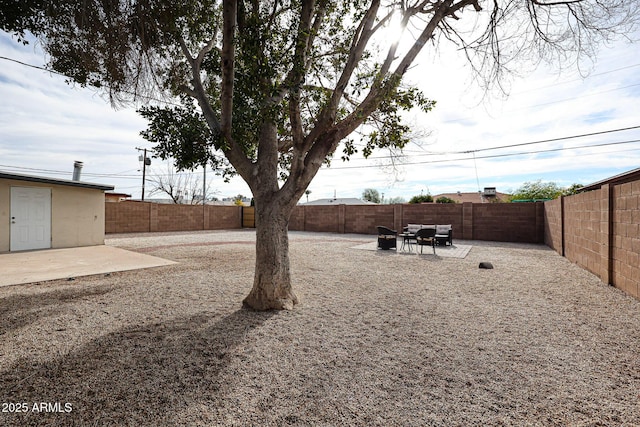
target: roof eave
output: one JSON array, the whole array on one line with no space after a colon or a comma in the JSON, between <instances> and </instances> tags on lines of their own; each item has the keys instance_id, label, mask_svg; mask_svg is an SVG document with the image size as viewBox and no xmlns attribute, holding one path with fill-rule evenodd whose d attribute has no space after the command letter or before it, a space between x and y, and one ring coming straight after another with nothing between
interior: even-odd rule
<instances>
[{"instance_id":1,"label":"roof eave","mask_svg":"<svg viewBox=\"0 0 640 427\"><path fill-rule=\"evenodd\" d=\"M81 181L66 180L51 178L18 174L2 172L0 170L0 179L16 180L21 181L39 183L57 185L69 186L106 191L110 190L114 190L115 186L92 183Z\"/></svg>"}]
</instances>

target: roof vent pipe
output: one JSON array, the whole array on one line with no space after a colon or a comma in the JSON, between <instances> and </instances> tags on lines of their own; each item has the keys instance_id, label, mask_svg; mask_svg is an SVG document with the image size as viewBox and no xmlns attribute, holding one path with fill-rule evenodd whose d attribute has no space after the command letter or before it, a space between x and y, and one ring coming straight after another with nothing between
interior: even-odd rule
<instances>
[{"instance_id":1,"label":"roof vent pipe","mask_svg":"<svg viewBox=\"0 0 640 427\"><path fill-rule=\"evenodd\" d=\"M83 162L79 161L75 161L74 163L74 167L72 180L75 181L80 181L80 179L81 171L83 166Z\"/></svg>"}]
</instances>

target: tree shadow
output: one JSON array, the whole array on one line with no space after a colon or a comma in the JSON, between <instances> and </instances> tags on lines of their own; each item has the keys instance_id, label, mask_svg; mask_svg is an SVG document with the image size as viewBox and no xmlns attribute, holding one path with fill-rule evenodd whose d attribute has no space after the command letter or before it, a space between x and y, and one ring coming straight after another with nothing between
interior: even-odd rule
<instances>
[{"instance_id":1,"label":"tree shadow","mask_svg":"<svg viewBox=\"0 0 640 427\"><path fill-rule=\"evenodd\" d=\"M60 411L52 413L39 413L31 410L21 414L0 414L0 420L9 425L23 426L28 425L176 425L181 423L175 417L186 410L189 405L204 399L215 407L215 400L223 398L230 385L223 382L219 375L231 361L246 357L241 346L250 330L261 325L275 313L252 312L242 309L221 318L209 312L161 323L136 325L96 338L77 350L50 361L38 363L24 356L11 366L2 366L0 381L0 394L5 402L27 402L30 406L35 402L58 402ZM71 405L71 412L64 412L66 402Z\"/></svg>"},{"instance_id":2,"label":"tree shadow","mask_svg":"<svg viewBox=\"0 0 640 427\"><path fill-rule=\"evenodd\" d=\"M118 287L111 285L102 285L86 288L73 287L68 289L58 290L30 295L16 295L0 298L0 336L6 333L23 327L27 325L35 323L42 318L59 315L65 310L65 305L85 298L105 295Z\"/></svg>"}]
</instances>

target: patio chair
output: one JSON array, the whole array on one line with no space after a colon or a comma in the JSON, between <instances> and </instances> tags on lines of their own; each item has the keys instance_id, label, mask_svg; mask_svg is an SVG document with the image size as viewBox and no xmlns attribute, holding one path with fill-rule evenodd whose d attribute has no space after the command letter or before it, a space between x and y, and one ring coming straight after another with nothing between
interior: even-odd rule
<instances>
[{"instance_id":1,"label":"patio chair","mask_svg":"<svg viewBox=\"0 0 640 427\"><path fill-rule=\"evenodd\" d=\"M423 251L423 246L430 245L433 249L434 256L436 253L435 249L436 237L435 239L436 232L436 228L422 228L416 232L416 245L420 245L421 253L422 255Z\"/></svg>"},{"instance_id":2,"label":"patio chair","mask_svg":"<svg viewBox=\"0 0 640 427\"><path fill-rule=\"evenodd\" d=\"M384 226L377 226L378 234L378 248L385 250L392 249L397 249L396 243L397 239L397 231Z\"/></svg>"},{"instance_id":3,"label":"patio chair","mask_svg":"<svg viewBox=\"0 0 640 427\"><path fill-rule=\"evenodd\" d=\"M436 244L446 246L448 242L448 244L452 247L452 233L453 235L452 227L449 223L448 225L436 225L436 233L435 237L436 241Z\"/></svg>"}]
</instances>

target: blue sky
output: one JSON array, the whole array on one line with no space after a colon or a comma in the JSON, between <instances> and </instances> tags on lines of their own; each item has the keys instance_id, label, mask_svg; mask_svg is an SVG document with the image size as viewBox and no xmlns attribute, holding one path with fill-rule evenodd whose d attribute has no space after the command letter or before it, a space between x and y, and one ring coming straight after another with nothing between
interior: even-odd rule
<instances>
[{"instance_id":1,"label":"blue sky","mask_svg":"<svg viewBox=\"0 0 640 427\"><path fill-rule=\"evenodd\" d=\"M529 181L552 181L563 187L575 183L587 184L640 167L640 129L619 130L640 126L640 46L621 41L601 49L597 61L565 69L562 73L544 66L509 81L509 96L480 90L474 84L471 71L459 54L423 52L406 79L438 102L436 108L428 114L412 113L406 116L415 133L415 141L406 148L406 157L394 168L389 167L388 153L380 151L367 160L357 157L346 163L335 159L331 167L322 169L310 186L310 200L328 197L360 197L364 188L375 188L386 196L408 198L419 193L472 192L489 185L505 193ZM66 84L63 77L0 58L0 170L21 173L71 179L74 160L84 161L83 180L114 185L117 191L140 197L142 174L136 147L151 147L139 134L147 124L133 109L113 110L105 99L90 90ZM37 46L17 44L6 33L0 33L0 56L35 65L42 65L45 61ZM248 187L238 178L227 184L209 172L208 181L218 197L250 195ZM155 159L149 173L166 174L166 165ZM202 169L193 173L201 178ZM496 149L517 144L527 145ZM599 135L575 137L594 133Z\"/></svg>"}]
</instances>

